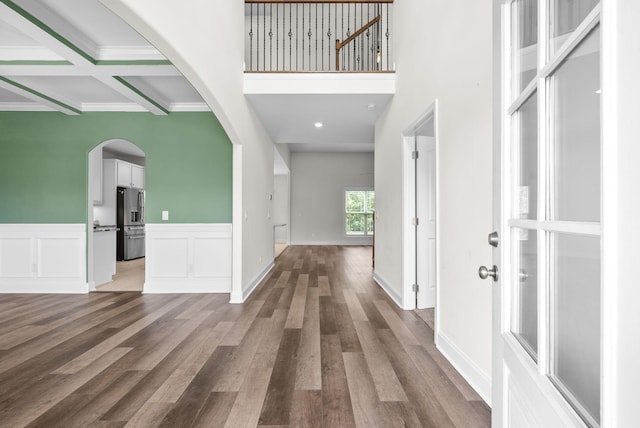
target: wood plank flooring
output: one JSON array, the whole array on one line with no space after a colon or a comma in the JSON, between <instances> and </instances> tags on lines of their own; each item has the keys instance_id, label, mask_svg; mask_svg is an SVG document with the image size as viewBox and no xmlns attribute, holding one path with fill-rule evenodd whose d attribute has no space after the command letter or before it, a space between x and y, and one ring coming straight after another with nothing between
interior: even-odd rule
<instances>
[{"instance_id":1,"label":"wood plank flooring","mask_svg":"<svg viewBox=\"0 0 640 428\"><path fill-rule=\"evenodd\" d=\"M490 427L490 410L433 346L433 329L412 311L401 311L372 280L370 247L315 247L295 246L287 248L277 259L276 266L244 305L229 305L227 294L189 295L144 295L137 293L95 293L87 295L0 295L0 427L369 427Z\"/></svg>"}]
</instances>

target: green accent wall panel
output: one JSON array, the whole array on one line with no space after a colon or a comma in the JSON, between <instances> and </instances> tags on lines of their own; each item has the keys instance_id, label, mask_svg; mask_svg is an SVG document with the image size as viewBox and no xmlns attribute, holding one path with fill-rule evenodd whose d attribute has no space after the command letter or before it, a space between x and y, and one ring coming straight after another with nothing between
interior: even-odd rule
<instances>
[{"instance_id":1,"label":"green accent wall panel","mask_svg":"<svg viewBox=\"0 0 640 428\"><path fill-rule=\"evenodd\" d=\"M109 139L125 139L135 144L145 152L146 218L147 223L161 223L161 210L170 211L170 223L230 223L232 219L232 145L225 132L213 114L208 112L180 113L158 116L147 113L85 113L72 117L58 112L0 112L0 223L87 223L88 154L97 145Z\"/></svg>"}]
</instances>

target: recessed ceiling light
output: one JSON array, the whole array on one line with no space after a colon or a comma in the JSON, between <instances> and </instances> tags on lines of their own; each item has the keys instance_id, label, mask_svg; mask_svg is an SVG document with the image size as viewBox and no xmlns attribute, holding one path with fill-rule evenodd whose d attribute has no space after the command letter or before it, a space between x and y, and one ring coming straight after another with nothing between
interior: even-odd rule
<instances>
[{"instance_id":1,"label":"recessed ceiling light","mask_svg":"<svg viewBox=\"0 0 640 428\"><path fill-rule=\"evenodd\" d=\"M377 107L376 104L372 103L370 103L369 105L368 103L367 109L370 111L374 111L376 108Z\"/></svg>"},{"instance_id":2,"label":"recessed ceiling light","mask_svg":"<svg viewBox=\"0 0 640 428\"><path fill-rule=\"evenodd\" d=\"M317 122L313 125L317 128L321 128L323 127L323 123L321 122Z\"/></svg>"}]
</instances>

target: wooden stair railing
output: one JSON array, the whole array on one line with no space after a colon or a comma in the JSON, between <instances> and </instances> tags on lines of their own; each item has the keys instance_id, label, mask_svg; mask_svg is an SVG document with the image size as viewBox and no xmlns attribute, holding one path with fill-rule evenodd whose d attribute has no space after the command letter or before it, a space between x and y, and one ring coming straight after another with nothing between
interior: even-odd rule
<instances>
[{"instance_id":1,"label":"wooden stair railing","mask_svg":"<svg viewBox=\"0 0 640 428\"><path fill-rule=\"evenodd\" d=\"M335 40L336 45L335 60L336 67L336 71L339 71L340 63L340 50L354 40L361 34L381 20L381 15L377 16L355 32L350 36L343 41Z\"/></svg>"}]
</instances>

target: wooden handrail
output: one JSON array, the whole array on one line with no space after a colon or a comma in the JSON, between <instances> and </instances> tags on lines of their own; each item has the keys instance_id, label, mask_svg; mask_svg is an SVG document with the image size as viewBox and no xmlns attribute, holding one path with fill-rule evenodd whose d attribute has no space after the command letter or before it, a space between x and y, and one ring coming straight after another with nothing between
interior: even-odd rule
<instances>
[{"instance_id":1,"label":"wooden handrail","mask_svg":"<svg viewBox=\"0 0 640 428\"><path fill-rule=\"evenodd\" d=\"M245 4L254 3L258 4L271 3L282 3L280 4L289 3L333 3L378 3L387 4L394 3L394 0L377 0L379 1L371 0L314 0L245 0Z\"/></svg>"},{"instance_id":2,"label":"wooden handrail","mask_svg":"<svg viewBox=\"0 0 640 428\"><path fill-rule=\"evenodd\" d=\"M339 70L339 56L340 50L369 28L381 20L381 15L378 15L357 31L342 42L336 39L336 70Z\"/></svg>"}]
</instances>

